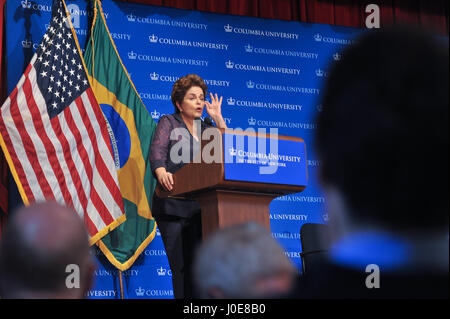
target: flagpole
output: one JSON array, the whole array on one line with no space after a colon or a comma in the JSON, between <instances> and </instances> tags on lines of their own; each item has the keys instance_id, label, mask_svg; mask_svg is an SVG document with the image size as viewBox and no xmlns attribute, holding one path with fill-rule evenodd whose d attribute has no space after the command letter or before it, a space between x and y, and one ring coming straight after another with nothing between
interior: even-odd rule
<instances>
[{"instance_id":1,"label":"flagpole","mask_svg":"<svg viewBox=\"0 0 450 319\"><path fill-rule=\"evenodd\" d=\"M123 281L122 272L123 271L119 270L119 279L120 293L121 299L124 299L123 285Z\"/></svg>"}]
</instances>

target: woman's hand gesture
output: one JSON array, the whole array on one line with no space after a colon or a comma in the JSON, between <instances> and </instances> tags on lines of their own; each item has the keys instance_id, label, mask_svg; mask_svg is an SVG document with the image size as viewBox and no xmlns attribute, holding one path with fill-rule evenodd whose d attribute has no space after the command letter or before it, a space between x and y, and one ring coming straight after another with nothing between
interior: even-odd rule
<instances>
[{"instance_id":1,"label":"woman's hand gesture","mask_svg":"<svg viewBox=\"0 0 450 319\"><path fill-rule=\"evenodd\" d=\"M223 98L221 95L220 100L217 94L217 93L214 95L210 92L211 102L205 101L206 110L208 114L213 120L219 128L226 128L226 125L221 112L221 106Z\"/></svg>"}]
</instances>

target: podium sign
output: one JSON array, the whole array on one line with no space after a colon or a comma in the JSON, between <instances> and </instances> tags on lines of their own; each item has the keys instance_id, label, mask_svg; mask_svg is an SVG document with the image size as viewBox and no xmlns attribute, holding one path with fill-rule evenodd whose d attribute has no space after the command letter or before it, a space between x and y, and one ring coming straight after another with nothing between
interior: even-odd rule
<instances>
[{"instance_id":1,"label":"podium sign","mask_svg":"<svg viewBox=\"0 0 450 319\"><path fill-rule=\"evenodd\" d=\"M229 133L223 133L224 175L224 180L254 182L301 186L306 186L307 182L306 146L304 141L279 139L263 136L237 135Z\"/></svg>"},{"instance_id":2,"label":"podium sign","mask_svg":"<svg viewBox=\"0 0 450 319\"><path fill-rule=\"evenodd\" d=\"M257 222L266 227L270 230L269 205L275 197L303 191L307 183L306 149L305 143L301 138L260 132L213 128L204 131L203 135L209 135L212 139L202 138L200 157L195 157L194 161L185 165L173 174L174 186L170 192L157 185L156 194L160 197L175 197L180 196L198 201L201 207L202 215L202 229L204 238L217 229L239 223L251 221Z\"/></svg>"}]
</instances>

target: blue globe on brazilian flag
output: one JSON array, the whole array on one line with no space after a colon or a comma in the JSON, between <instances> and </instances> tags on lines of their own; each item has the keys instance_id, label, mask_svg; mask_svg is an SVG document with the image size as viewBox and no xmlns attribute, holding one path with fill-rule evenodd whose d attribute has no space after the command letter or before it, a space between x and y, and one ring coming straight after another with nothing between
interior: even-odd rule
<instances>
[{"instance_id":1,"label":"blue globe on brazilian flag","mask_svg":"<svg viewBox=\"0 0 450 319\"><path fill-rule=\"evenodd\" d=\"M156 181L152 176L149 164L149 150L156 124L140 98L124 67L107 27L100 3L96 0L94 4L94 17L91 32L91 37L86 46L84 58L94 93L107 121L118 175L119 184L125 208L126 221L101 239L97 244L101 250L112 264L121 271L127 270L155 236L156 224L152 216L150 207Z\"/></svg>"}]
</instances>

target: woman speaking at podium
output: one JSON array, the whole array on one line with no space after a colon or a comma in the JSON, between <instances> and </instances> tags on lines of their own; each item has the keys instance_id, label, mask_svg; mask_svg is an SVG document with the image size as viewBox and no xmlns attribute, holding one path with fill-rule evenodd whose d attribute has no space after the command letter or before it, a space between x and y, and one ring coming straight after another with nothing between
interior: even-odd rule
<instances>
[{"instance_id":1,"label":"woman speaking at podium","mask_svg":"<svg viewBox=\"0 0 450 319\"><path fill-rule=\"evenodd\" d=\"M175 82L172 90L171 99L175 109L175 113L161 117L156 128L150 151L150 164L152 172L162 187L169 191L173 189L174 182L172 174L185 164L193 160L195 143L200 141L203 130L213 125L210 119L200 120L205 105L208 114L214 121L218 128L227 128L221 113L222 98L210 93L211 102L205 101L207 86L201 77L195 74L189 74L182 77ZM160 198L154 193L152 214L156 221L162 237L172 274L173 289L175 298L189 298L193 297L191 274L190 268L195 247L201 240L201 225L200 206L196 201L171 198ZM180 150L189 149L189 156L175 152L171 155L171 148L178 143L190 143ZM170 138L172 131L179 140L174 140Z\"/></svg>"}]
</instances>

